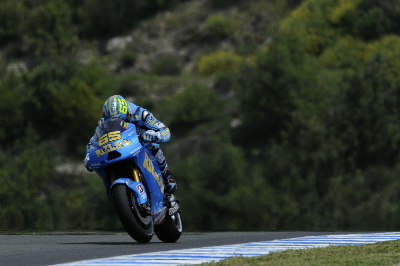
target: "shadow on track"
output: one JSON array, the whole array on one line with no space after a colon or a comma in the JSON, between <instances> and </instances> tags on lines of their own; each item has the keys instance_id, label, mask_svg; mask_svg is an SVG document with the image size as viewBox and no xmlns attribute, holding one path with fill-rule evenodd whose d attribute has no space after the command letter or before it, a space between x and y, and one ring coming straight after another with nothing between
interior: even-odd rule
<instances>
[{"instance_id":1,"label":"shadow on track","mask_svg":"<svg viewBox=\"0 0 400 266\"><path fill-rule=\"evenodd\" d=\"M137 245L142 246L156 244L165 244L162 242L153 242L142 244L143 243L133 242L85 242L81 243L60 243L58 244L65 245L110 245L114 246L123 245Z\"/></svg>"}]
</instances>

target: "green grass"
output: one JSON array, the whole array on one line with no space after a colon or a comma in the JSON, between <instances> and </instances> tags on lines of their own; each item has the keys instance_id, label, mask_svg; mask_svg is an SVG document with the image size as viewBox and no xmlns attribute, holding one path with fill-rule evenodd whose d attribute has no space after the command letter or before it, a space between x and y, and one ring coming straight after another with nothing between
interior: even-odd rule
<instances>
[{"instance_id":1,"label":"green grass","mask_svg":"<svg viewBox=\"0 0 400 266\"><path fill-rule=\"evenodd\" d=\"M217 262L201 264L202 265L210 265L229 266L238 265L242 266L253 265L272 265L276 266L283 265L287 266L296 265L296 266L303 265L311 266L314 265L353 265L395 265L400 262L400 240L371 244L354 246L350 245L336 246L331 246L323 248L311 248L299 250L288 250L281 252L274 252L264 256L250 257L235 257Z\"/></svg>"}]
</instances>

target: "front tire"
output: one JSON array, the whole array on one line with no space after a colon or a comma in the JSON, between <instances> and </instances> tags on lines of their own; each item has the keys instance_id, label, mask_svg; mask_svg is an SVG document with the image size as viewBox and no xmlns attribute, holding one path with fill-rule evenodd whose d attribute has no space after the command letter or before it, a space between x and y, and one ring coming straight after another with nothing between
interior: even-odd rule
<instances>
[{"instance_id":1,"label":"front tire","mask_svg":"<svg viewBox=\"0 0 400 266\"><path fill-rule=\"evenodd\" d=\"M182 231L182 224L181 220L180 213L176 213L176 214L171 216L167 215L165 219L163 224L157 225L154 227L155 233L160 240L164 242L170 243L174 243L175 242L180 238Z\"/></svg>"},{"instance_id":2,"label":"front tire","mask_svg":"<svg viewBox=\"0 0 400 266\"><path fill-rule=\"evenodd\" d=\"M117 184L112 188L114 204L116 210L120 220L123 226L126 231L132 238L138 242L143 243L148 243L152 238L154 231L154 226L152 218L141 211L139 206L133 193L126 185L121 184Z\"/></svg>"}]
</instances>

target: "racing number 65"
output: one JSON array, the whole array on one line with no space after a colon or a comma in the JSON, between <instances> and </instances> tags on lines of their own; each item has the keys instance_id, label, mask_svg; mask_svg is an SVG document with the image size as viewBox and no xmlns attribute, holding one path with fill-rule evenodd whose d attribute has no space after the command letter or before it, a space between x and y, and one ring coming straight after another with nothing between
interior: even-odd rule
<instances>
[{"instance_id":1,"label":"racing number 65","mask_svg":"<svg viewBox=\"0 0 400 266\"><path fill-rule=\"evenodd\" d=\"M119 111L123 114L127 114L128 109L128 105L126 101L123 99L118 98L118 100L120 104Z\"/></svg>"},{"instance_id":2,"label":"racing number 65","mask_svg":"<svg viewBox=\"0 0 400 266\"><path fill-rule=\"evenodd\" d=\"M104 134L99 140L99 146L101 146L105 144L110 141L114 141L120 139L121 139L120 131L114 131L112 132L107 133L109 134Z\"/></svg>"}]
</instances>

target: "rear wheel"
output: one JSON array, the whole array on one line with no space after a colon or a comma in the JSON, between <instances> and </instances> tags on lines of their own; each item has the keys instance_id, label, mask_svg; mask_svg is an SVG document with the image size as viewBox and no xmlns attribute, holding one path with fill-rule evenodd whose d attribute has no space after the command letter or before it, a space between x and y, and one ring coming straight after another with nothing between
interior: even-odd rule
<instances>
[{"instance_id":1,"label":"rear wheel","mask_svg":"<svg viewBox=\"0 0 400 266\"><path fill-rule=\"evenodd\" d=\"M180 237L182 232L182 224L181 220L180 213L176 213L176 214L171 216L167 215L165 219L163 224L154 226L154 229L157 236L161 241L169 243L173 243L177 241Z\"/></svg>"},{"instance_id":2,"label":"rear wheel","mask_svg":"<svg viewBox=\"0 0 400 266\"><path fill-rule=\"evenodd\" d=\"M154 227L153 222L151 216L149 216L143 211L141 209L136 200L135 196L131 190L125 185L121 184L117 184L112 188L114 204L116 210L120 220L124 228L130 236L138 242L142 243L146 243L150 241L153 235L154 231Z\"/></svg>"}]
</instances>

